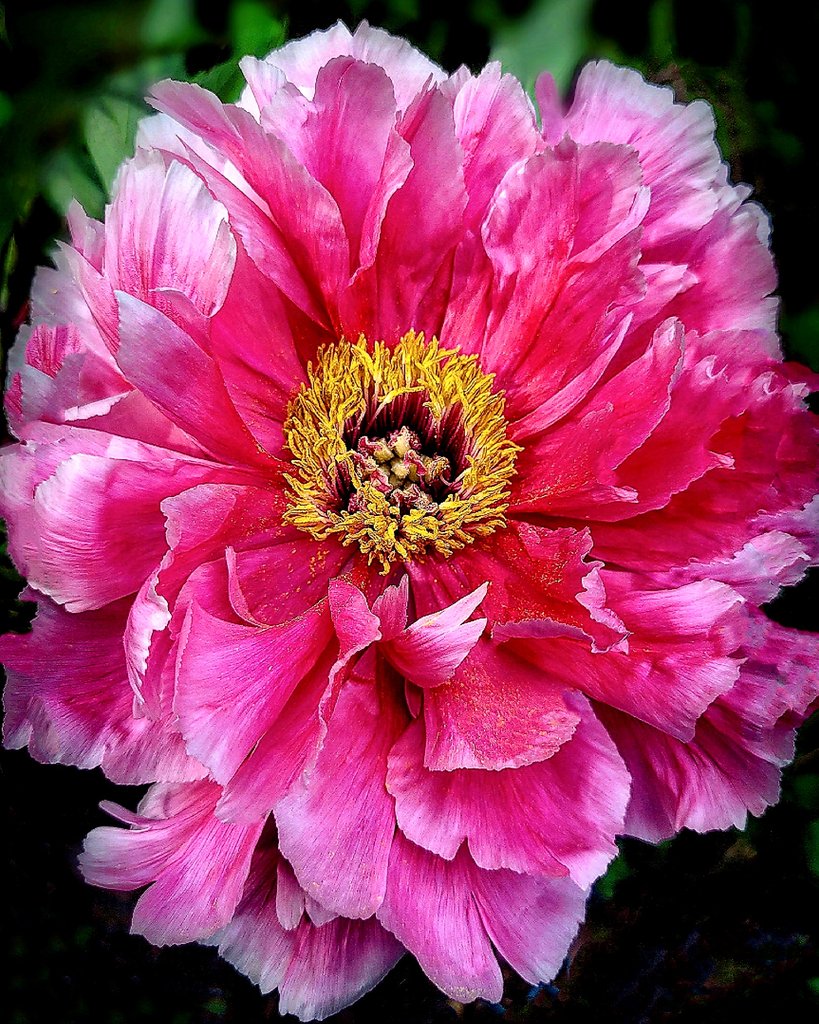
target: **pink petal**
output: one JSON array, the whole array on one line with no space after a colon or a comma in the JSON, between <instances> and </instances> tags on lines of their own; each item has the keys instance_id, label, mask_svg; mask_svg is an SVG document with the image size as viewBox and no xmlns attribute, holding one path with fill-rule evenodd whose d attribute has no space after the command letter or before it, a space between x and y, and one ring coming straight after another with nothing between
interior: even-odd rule
<instances>
[{"instance_id":1,"label":"pink petal","mask_svg":"<svg viewBox=\"0 0 819 1024\"><path fill-rule=\"evenodd\" d=\"M671 403L671 394L682 367L682 327L675 321L670 321L658 328L646 352L610 380L565 420L535 440L530 438L518 461L519 473L512 497L514 509L547 513L553 515L576 515L604 519L609 517L608 506L614 497L613 516L618 516L622 499L615 492L621 481L614 470L632 453L642 445L667 413ZM537 472L541 465L560 466L563 470L554 477ZM635 502L638 496L632 488L626 499Z\"/></svg>"},{"instance_id":2,"label":"pink petal","mask_svg":"<svg viewBox=\"0 0 819 1024\"><path fill-rule=\"evenodd\" d=\"M207 937L229 922L241 897L253 850L261 833L263 821L248 827L221 823L212 813L220 790L212 782L204 781L169 790L170 804L167 810L136 818L136 825L129 830L107 827L97 828L88 835L79 864L87 881L106 888L127 890L149 885L136 904L131 930L158 945L179 943ZM162 789L147 798L155 801Z\"/></svg>"},{"instance_id":3,"label":"pink petal","mask_svg":"<svg viewBox=\"0 0 819 1024\"><path fill-rule=\"evenodd\" d=\"M554 685L546 674L530 666L503 648L482 638L461 665L452 681L425 692L424 713L426 732L425 767L447 771L459 768L480 768L491 770L520 767L552 756L572 736L580 716L568 706L562 695L562 687Z\"/></svg>"},{"instance_id":4,"label":"pink petal","mask_svg":"<svg viewBox=\"0 0 819 1024\"><path fill-rule=\"evenodd\" d=\"M387 891L377 916L379 920L416 958L430 980L452 998L460 1002L470 1002L478 997L499 1003L503 990L503 980L472 893L471 861L465 852L450 862L430 854L403 838L399 831L394 841L390 860Z\"/></svg>"},{"instance_id":5,"label":"pink petal","mask_svg":"<svg viewBox=\"0 0 819 1024\"><path fill-rule=\"evenodd\" d=\"M151 451L140 444L119 444L111 439L110 456L74 454L58 465L55 472L37 487L31 512L33 536L25 544L25 559L31 584L72 611L89 610L137 591L161 558L164 547L164 527L159 505L162 499L215 475L209 466Z\"/></svg>"},{"instance_id":6,"label":"pink petal","mask_svg":"<svg viewBox=\"0 0 819 1024\"><path fill-rule=\"evenodd\" d=\"M402 187L390 198L381 225L377 253L373 266L362 267L341 302L342 326L348 337L363 331L369 338L399 339L410 326L431 336L440 333L448 296L455 248L463 233L462 214L467 202L462 170L462 154L455 134L452 106L440 92L432 91L419 97L399 122L398 132L409 145L413 165Z\"/></svg>"},{"instance_id":7,"label":"pink petal","mask_svg":"<svg viewBox=\"0 0 819 1024\"><path fill-rule=\"evenodd\" d=\"M129 686L120 639L128 606L121 602L84 614L70 614L47 599L40 598L32 634L8 634L0 640L0 654L9 676L5 692L4 741L11 749L27 745L32 756L42 762L72 764L88 769L100 765L111 780L125 785L172 778L180 779L201 777L202 769L187 757L179 737L166 722L153 722L133 716L133 692Z\"/></svg>"},{"instance_id":8,"label":"pink petal","mask_svg":"<svg viewBox=\"0 0 819 1024\"><path fill-rule=\"evenodd\" d=\"M536 637L567 636L592 642L593 649L608 649L621 641L627 630L606 604L606 594L599 575L600 563L587 560L593 546L590 533L567 528L549 530L522 522L514 523L487 543L474 545L459 556L459 569L470 585L484 579L492 580L483 605L496 640L503 641L517 636ZM419 582L424 585L427 572L418 569ZM519 584L523 577L528 582L524 588ZM436 567L439 576L444 579L444 571Z\"/></svg>"},{"instance_id":9,"label":"pink petal","mask_svg":"<svg viewBox=\"0 0 819 1024\"><path fill-rule=\"evenodd\" d=\"M566 117L565 128L576 141L586 144L601 141L630 145L636 149L646 182L652 190L651 208L647 220L645 245L663 243L684 233L695 231L709 220L717 206L712 186L717 179L721 163L720 153L714 141L714 119L710 106L700 100L684 105L675 105L672 89L648 84L636 71L617 67L603 61L586 64L578 80L572 105Z\"/></svg>"},{"instance_id":10,"label":"pink petal","mask_svg":"<svg viewBox=\"0 0 819 1024\"><path fill-rule=\"evenodd\" d=\"M558 973L571 943L583 918L585 907L585 892L566 879L547 879L506 871L476 871L474 873L475 899L483 925L497 950L517 973L533 984L549 981Z\"/></svg>"},{"instance_id":11,"label":"pink petal","mask_svg":"<svg viewBox=\"0 0 819 1024\"><path fill-rule=\"evenodd\" d=\"M244 973L266 993L278 987L280 991L279 1009L282 1014L293 1013L303 1020L322 1019L337 1012L356 1000L376 985L402 955L404 949L373 919L359 922L338 918L318 928L303 917L294 930L284 930L276 914L277 888L277 865L282 863L275 848L261 844L255 855L244 895L230 924L210 940L227 960Z\"/></svg>"},{"instance_id":12,"label":"pink petal","mask_svg":"<svg viewBox=\"0 0 819 1024\"><path fill-rule=\"evenodd\" d=\"M425 687L441 685L449 680L477 642L484 630L487 620L483 618L467 621L485 597L489 584L484 583L467 596L438 611L415 620L407 628L383 645L384 655L404 677L419 686Z\"/></svg>"},{"instance_id":13,"label":"pink petal","mask_svg":"<svg viewBox=\"0 0 819 1024\"><path fill-rule=\"evenodd\" d=\"M283 92L275 106L262 113L262 125L283 141L315 179L332 195L340 210L355 266L365 250L370 248L372 235L382 217L387 197L381 185L384 175L391 183L386 190L390 194L405 181L412 164L408 146L400 140L395 131L397 112L392 84L384 71L374 63L365 64L350 57L336 57L319 70L312 104L307 104L301 117L294 116L294 107L303 106Z\"/></svg>"},{"instance_id":14,"label":"pink petal","mask_svg":"<svg viewBox=\"0 0 819 1024\"><path fill-rule=\"evenodd\" d=\"M513 164L532 155L542 144L539 140L532 106L516 77L502 74L499 63L490 63L475 77L470 76L454 97L455 130L464 152L464 178L469 200L464 216L468 227L479 227L498 182Z\"/></svg>"},{"instance_id":15,"label":"pink petal","mask_svg":"<svg viewBox=\"0 0 819 1024\"><path fill-rule=\"evenodd\" d=\"M633 794L625 824L629 833L657 842L686 827L699 831L745 826L748 811L757 816L778 799L781 767L793 757L793 733L819 694L819 679L815 671L815 636L781 627L760 618L759 627L764 644L751 651L736 684L709 707L699 721L694 737L686 744L609 709L601 709L601 716L633 776Z\"/></svg>"},{"instance_id":16,"label":"pink petal","mask_svg":"<svg viewBox=\"0 0 819 1024\"><path fill-rule=\"evenodd\" d=\"M227 782L279 714L297 685L316 661L329 639L329 618L323 605L318 605L302 617L276 626L262 627L242 625L218 619L194 604L189 609L179 657L175 708L188 750L208 766L218 782Z\"/></svg>"},{"instance_id":17,"label":"pink petal","mask_svg":"<svg viewBox=\"0 0 819 1024\"><path fill-rule=\"evenodd\" d=\"M189 335L156 309L127 294L117 292L120 315L120 339L117 360L125 376L170 419L193 437L216 457L240 464L262 465L274 473L275 461L262 451L239 416L227 393L223 379L214 361Z\"/></svg>"},{"instance_id":18,"label":"pink petal","mask_svg":"<svg viewBox=\"0 0 819 1024\"><path fill-rule=\"evenodd\" d=\"M476 865L488 869L507 868L518 872L559 877L569 873L579 887L586 889L617 853L613 838L621 829L629 792L629 775L611 740L588 707L580 705L583 715L572 738L550 759L513 770L490 772L478 770L430 771L423 767L424 731L421 719L413 721L390 752L387 785L396 802L398 827L414 843L451 861L465 840Z\"/></svg>"},{"instance_id":19,"label":"pink petal","mask_svg":"<svg viewBox=\"0 0 819 1024\"><path fill-rule=\"evenodd\" d=\"M231 233L226 208L213 200L201 181L189 168L173 161L167 169L159 153L140 151L134 159L123 165L117 177L115 195L106 219L105 272L113 287L153 305L171 315L171 308L164 300L167 291L181 293L203 316L210 316L221 307L232 275L236 252L236 244Z\"/></svg>"},{"instance_id":20,"label":"pink petal","mask_svg":"<svg viewBox=\"0 0 819 1024\"><path fill-rule=\"evenodd\" d=\"M227 784L217 807L217 814L226 821L250 822L271 811L306 769L314 763L327 729L319 716L320 704L327 691L329 675L336 661L336 653L331 644L296 688L278 716L264 733L248 758L243 762Z\"/></svg>"},{"instance_id":21,"label":"pink petal","mask_svg":"<svg viewBox=\"0 0 819 1024\"><path fill-rule=\"evenodd\" d=\"M591 698L621 710L685 742L692 737L699 717L718 696L731 688L740 672L739 648L746 621L741 597L729 587L709 580L674 589L645 592L635 590L613 604L630 633L627 652L616 650L603 654L590 653L584 645L576 644L570 658L555 648L556 641L516 641L516 646L555 680L562 680L566 686L574 685ZM610 590L615 586L610 572L605 579Z\"/></svg>"},{"instance_id":22,"label":"pink petal","mask_svg":"<svg viewBox=\"0 0 819 1024\"><path fill-rule=\"evenodd\" d=\"M221 105L213 95L195 85L167 82L154 87L152 103L206 141L234 165L267 207L263 211L214 169L208 170L201 159L190 158L192 167L202 175L210 191L227 207L231 224L257 266L301 308L320 322L326 319L341 286L349 274L349 249L338 207L327 191L315 180L279 139L265 133L248 113L237 108Z\"/></svg>"},{"instance_id":23,"label":"pink petal","mask_svg":"<svg viewBox=\"0 0 819 1024\"><path fill-rule=\"evenodd\" d=\"M326 737L314 767L275 808L281 851L289 860L302 887L322 905L347 918L367 918L377 910L384 897L389 856L395 825L394 804L385 787L388 752L406 721L389 695L378 696L371 681L366 685L347 684L340 693Z\"/></svg>"}]
</instances>

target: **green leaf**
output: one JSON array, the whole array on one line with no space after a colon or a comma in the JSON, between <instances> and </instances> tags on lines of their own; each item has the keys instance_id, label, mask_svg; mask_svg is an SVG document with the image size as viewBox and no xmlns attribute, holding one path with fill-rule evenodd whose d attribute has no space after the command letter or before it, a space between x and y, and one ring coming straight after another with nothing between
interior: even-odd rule
<instances>
[{"instance_id":1,"label":"green leaf","mask_svg":"<svg viewBox=\"0 0 819 1024\"><path fill-rule=\"evenodd\" d=\"M170 48L184 49L207 38L205 34L198 24L195 15L194 0L151 0L141 27L141 41L148 50L158 50Z\"/></svg>"},{"instance_id":2,"label":"green leaf","mask_svg":"<svg viewBox=\"0 0 819 1024\"><path fill-rule=\"evenodd\" d=\"M611 898L619 882L631 874L631 870L628 865L624 856L621 854L610 864L606 874L595 883L595 890L600 897L607 900Z\"/></svg>"},{"instance_id":3,"label":"green leaf","mask_svg":"<svg viewBox=\"0 0 819 1024\"><path fill-rule=\"evenodd\" d=\"M105 195L93 175L93 168L84 165L81 156L69 149L65 148L56 152L47 166L44 184L44 193L57 212L65 216L72 199L76 198L90 216L101 217L105 203Z\"/></svg>"},{"instance_id":4,"label":"green leaf","mask_svg":"<svg viewBox=\"0 0 819 1024\"><path fill-rule=\"evenodd\" d=\"M815 371L819 371L819 305L796 315L782 316L781 327L788 354L794 358L806 363Z\"/></svg>"},{"instance_id":5,"label":"green leaf","mask_svg":"<svg viewBox=\"0 0 819 1024\"><path fill-rule=\"evenodd\" d=\"M240 57L248 54L261 57L282 44L285 37L283 22L274 16L267 5L259 0L235 0L230 10L230 33L235 53Z\"/></svg>"},{"instance_id":6,"label":"green leaf","mask_svg":"<svg viewBox=\"0 0 819 1024\"><path fill-rule=\"evenodd\" d=\"M239 67L237 60L233 58L205 71L197 73L192 80L195 84L214 93L225 103L235 102L239 97L245 84L245 80Z\"/></svg>"},{"instance_id":7,"label":"green leaf","mask_svg":"<svg viewBox=\"0 0 819 1024\"><path fill-rule=\"evenodd\" d=\"M539 0L525 16L500 30L496 35L490 58L501 62L505 70L515 74L531 95L537 77L544 70L551 72L560 90L564 91L568 86L577 65L587 51L590 37L590 19L593 0Z\"/></svg>"},{"instance_id":8,"label":"green leaf","mask_svg":"<svg viewBox=\"0 0 819 1024\"><path fill-rule=\"evenodd\" d=\"M815 875L819 876L819 820L813 820L809 825L805 840L808 863L809 868Z\"/></svg>"},{"instance_id":9,"label":"green leaf","mask_svg":"<svg viewBox=\"0 0 819 1024\"><path fill-rule=\"evenodd\" d=\"M123 161L133 154L137 124L146 112L143 106L129 100L114 96L109 96L100 100L86 111L83 120L85 142L90 156L102 184L109 195L118 168Z\"/></svg>"}]
</instances>

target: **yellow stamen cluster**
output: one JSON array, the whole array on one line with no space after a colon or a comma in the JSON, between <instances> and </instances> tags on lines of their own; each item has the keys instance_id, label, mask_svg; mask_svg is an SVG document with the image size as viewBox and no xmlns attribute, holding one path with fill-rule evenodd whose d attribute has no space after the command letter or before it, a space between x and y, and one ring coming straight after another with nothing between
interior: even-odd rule
<instances>
[{"instance_id":1,"label":"yellow stamen cluster","mask_svg":"<svg viewBox=\"0 0 819 1024\"><path fill-rule=\"evenodd\" d=\"M284 429L295 472L287 477L291 493L284 519L320 540L336 535L345 546L356 542L371 562L378 559L385 574L396 559L417 559L433 551L447 557L477 539L505 526L505 513L518 447L507 438L503 395L492 391L493 375L481 372L476 357L441 348L436 338L427 343L422 334L408 332L392 350L380 341L371 347L363 336L354 344L344 340L319 350L316 364L308 366L308 380L291 402ZM464 443L464 464L439 501L424 500L421 507L403 507L358 470L348 438L365 434L392 403L408 395L418 395L414 402L433 430L455 418ZM348 510L341 494L345 488L356 497ZM388 453L392 460L405 456L400 443Z\"/></svg>"}]
</instances>

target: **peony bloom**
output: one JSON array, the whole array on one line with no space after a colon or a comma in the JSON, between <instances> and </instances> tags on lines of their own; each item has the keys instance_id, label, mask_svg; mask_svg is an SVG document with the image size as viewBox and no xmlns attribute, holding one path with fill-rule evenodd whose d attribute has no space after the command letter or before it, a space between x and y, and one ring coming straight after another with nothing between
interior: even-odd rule
<instances>
[{"instance_id":1,"label":"peony bloom","mask_svg":"<svg viewBox=\"0 0 819 1024\"><path fill-rule=\"evenodd\" d=\"M759 608L818 559L814 423L804 408L808 371L781 363L766 216L726 177L707 104L675 105L671 93L607 63L588 64L566 109L547 74L538 83L539 118L516 80L495 66L448 76L405 42L363 25L353 35L341 24L242 65L248 86L237 106L190 84L160 83L133 158L122 167L104 225L71 208L72 242L35 281L31 318L13 352L7 410L19 442L2 453L3 501L13 556L39 608L32 635L6 638L6 743L45 761L100 767L115 783L152 784L136 811L107 807L122 824L92 831L81 860L88 881L117 890L140 889L132 929L157 944L206 941L300 1018L326 1017L368 991L408 949L434 983L456 1000L501 998L500 957L532 983L554 976L582 917L587 890L613 857L617 834L660 840L682 829L727 829L776 801L780 768L792 755L793 732L819 694L813 638L770 622Z\"/></svg>"}]
</instances>

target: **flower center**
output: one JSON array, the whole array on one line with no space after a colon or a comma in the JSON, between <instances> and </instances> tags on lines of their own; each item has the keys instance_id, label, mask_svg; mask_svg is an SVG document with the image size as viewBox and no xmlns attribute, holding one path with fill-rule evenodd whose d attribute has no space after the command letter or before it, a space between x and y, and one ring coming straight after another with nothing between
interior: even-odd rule
<instances>
[{"instance_id":1,"label":"flower center","mask_svg":"<svg viewBox=\"0 0 819 1024\"><path fill-rule=\"evenodd\" d=\"M357 543L370 562L378 559L385 574L397 559L408 561L434 552L447 557L466 545L503 527L518 447L507 438L503 395L492 390L493 375L481 372L476 357L441 348L436 338L427 343L422 334L407 333L392 350L380 341L370 347L363 335L354 345L345 340L319 349L316 365L308 365L308 379L289 406L284 430L295 473L287 476L290 494L285 520L321 540L336 534L343 544Z\"/></svg>"}]
</instances>

